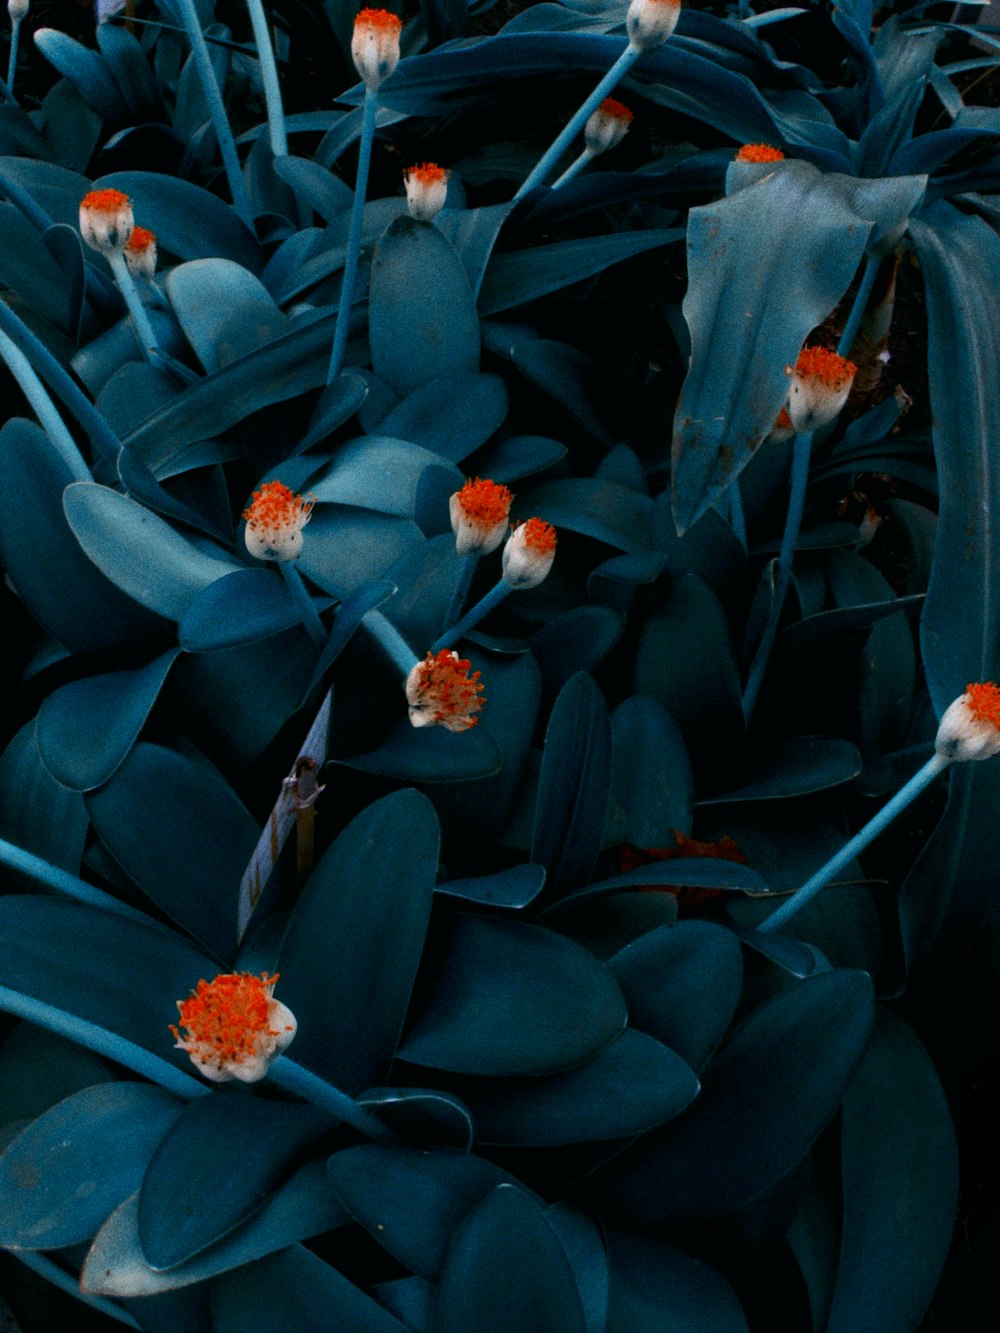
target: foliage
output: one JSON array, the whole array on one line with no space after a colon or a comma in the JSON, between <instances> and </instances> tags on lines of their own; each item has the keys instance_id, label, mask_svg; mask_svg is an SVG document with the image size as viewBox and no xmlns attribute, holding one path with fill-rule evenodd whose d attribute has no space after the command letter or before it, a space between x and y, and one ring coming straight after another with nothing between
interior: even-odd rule
<instances>
[{"instance_id":1,"label":"foliage","mask_svg":"<svg viewBox=\"0 0 1000 1333\"><path fill-rule=\"evenodd\" d=\"M26 397L0 431L0 548L22 682L0 763L2 852L0 1242L44 1279L23 1329L56 1329L72 1291L99 1327L230 1331L255 1318L310 1330L563 1333L914 1330L931 1304L956 1220L959 1156L947 1097L994 1046L943 1059L975 998L954 961L975 937L986 970L996 921L992 848L997 768L961 765L780 932L759 927L827 862L932 752L936 719L968 683L1000 672L998 417L1000 112L963 99L969 73L997 66L997 35L944 20L945 6L843 2L779 10L692 3L667 42L640 55L619 89L636 118L614 156L512 198L562 124L625 49L623 0L566 0L508 13L436 0L405 6L401 61L370 103L350 61L355 5L275 0L268 10L291 149L275 153L275 109L243 4L193 4L226 109L218 121L185 27L188 0L143 0L89 32L33 31L54 80L42 97L26 77L0 109L0 350ZM789 596L756 711L745 721L742 692L774 588L792 451L776 424L800 347L842 334L861 287L856 388L839 422L817 432ZM168 1030L198 980L233 971L270 974L299 1028L263 1082L207 1084ZM524 591L500 583L501 554L457 555L448 501L476 476L511 488L514 521L538 517L559 533L552 573ZM159 269L131 293L78 231L79 203L90 190L120 190L158 243ZM417 661L453 648L474 703L458 727L413 726ZM268 481L294 493L301 555L264 562L248 555L240 515ZM409 216L401 167L431 158L450 167L446 207L431 222ZM350 222L369 115L375 140L355 245ZM733 162L740 144L763 142L785 153L780 163ZM488 617L448 638L461 610L487 594ZM343 371L327 376L337 324L348 333ZM307 798L298 755L320 763Z\"/></svg>"}]
</instances>

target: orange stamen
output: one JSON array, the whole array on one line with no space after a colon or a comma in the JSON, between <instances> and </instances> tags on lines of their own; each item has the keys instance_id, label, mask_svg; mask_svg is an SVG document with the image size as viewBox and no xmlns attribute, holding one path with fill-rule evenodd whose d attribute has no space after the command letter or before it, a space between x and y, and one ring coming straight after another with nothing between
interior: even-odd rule
<instances>
[{"instance_id":1,"label":"orange stamen","mask_svg":"<svg viewBox=\"0 0 1000 1333\"><path fill-rule=\"evenodd\" d=\"M634 119L634 114L627 106L613 98L608 97L600 105L600 110L612 117L628 124L632 123Z\"/></svg>"},{"instance_id":2,"label":"orange stamen","mask_svg":"<svg viewBox=\"0 0 1000 1333\"><path fill-rule=\"evenodd\" d=\"M452 651L444 649L433 655L428 652L422 664L416 691L420 705L428 708L432 712L435 722L440 723L447 719L464 718L470 727L477 724L478 719L471 714L479 711L485 701L479 670L469 674L471 661L457 657Z\"/></svg>"},{"instance_id":3,"label":"orange stamen","mask_svg":"<svg viewBox=\"0 0 1000 1333\"><path fill-rule=\"evenodd\" d=\"M370 8L364 8L357 15L355 19L355 27L366 26L397 36L401 32L402 22L400 17L384 9Z\"/></svg>"},{"instance_id":4,"label":"orange stamen","mask_svg":"<svg viewBox=\"0 0 1000 1333\"><path fill-rule=\"evenodd\" d=\"M554 552L556 548L557 538L556 528L536 517L527 520L524 526L524 539L526 546L543 555Z\"/></svg>"},{"instance_id":5,"label":"orange stamen","mask_svg":"<svg viewBox=\"0 0 1000 1333\"><path fill-rule=\"evenodd\" d=\"M240 1064L257 1056L261 1038L280 1036L280 1031L272 1028L269 1019L271 993L279 976L264 972L260 977L247 973L219 975L210 983L202 979L186 1001L178 1002L181 1026L169 1025L177 1041L196 1049L202 1064L215 1061Z\"/></svg>"},{"instance_id":6,"label":"orange stamen","mask_svg":"<svg viewBox=\"0 0 1000 1333\"><path fill-rule=\"evenodd\" d=\"M506 522L514 496L505 485L495 483L488 479L478 478L468 480L458 493L458 501L466 517L476 523L491 527Z\"/></svg>"},{"instance_id":7,"label":"orange stamen","mask_svg":"<svg viewBox=\"0 0 1000 1333\"><path fill-rule=\"evenodd\" d=\"M91 209L100 212L117 212L121 209L130 205L129 196L115 189L104 189L96 191L91 191L82 199L80 207L84 209Z\"/></svg>"},{"instance_id":8,"label":"orange stamen","mask_svg":"<svg viewBox=\"0 0 1000 1333\"><path fill-rule=\"evenodd\" d=\"M988 723L1000 731L1000 687L991 682L970 683L966 689L969 710L977 721Z\"/></svg>"},{"instance_id":9,"label":"orange stamen","mask_svg":"<svg viewBox=\"0 0 1000 1333\"><path fill-rule=\"evenodd\" d=\"M153 232L145 228L136 226L132 231L125 250L135 253L143 253L150 245L155 244L156 239Z\"/></svg>"},{"instance_id":10,"label":"orange stamen","mask_svg":"<svg viewBox=\"0 0 1000 1333\"><path fill-rule=\"evenodd\" d=\"M798 357L795 368L796 373L804 377L814 377L833 390L840 390L853 379L857 368L855 364L834 352L821 346L808 346L803 348Z\"/></svg>"},{"instance_id":11,"label":"orange stamen","mask_svg":"<svg viewBox=\"0 0 1000 1333\"><path fill-rule=\"evenodd\" d=\"M774 162L784 160L785 154L781 150L762 143L744 144L736 154L735 161L740 162L763 163Z\"/></svg>"},{"instance_id":12,"label":"orange stamen","mask_svg":"<svg viewBox=\"0 0 1000 1333\"><path fill-rule=\"evenodd\" d=\"M315 502L314 497L295 494L279 481L270 481L254 492L252 505L241 513L250 528L272 530L287 527L301 527L308 518Z\"/></svg>"},{"instance_id":13,"label":"orange stamen","mask_svg":"<svg viewBox=\"0 0 1000 1333\"><path fill-rule=\"evenodd\" d=\"M422 185L429 186L445 180L448 174L446 170L435 163L423 162L406 169L405 175L407 179L413 178Z\"/></svg>"}]
</instances>

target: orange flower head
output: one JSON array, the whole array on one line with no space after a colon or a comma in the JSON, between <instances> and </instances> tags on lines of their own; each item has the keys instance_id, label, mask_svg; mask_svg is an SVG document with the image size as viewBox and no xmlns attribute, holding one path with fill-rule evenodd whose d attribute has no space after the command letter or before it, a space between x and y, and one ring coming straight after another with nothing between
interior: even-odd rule
<instances>
[{"instance_id":1,"label":"orange flower head","mask_svg":"<svg viewBox=\"0 0 1000 1333\"><path fill-rule=\"evenodd\" d=\"M79 218L80 232L86 244L105 255L120 254L124 251L134 227L134 221L130 198L125 194L113 188L88 192L80 203Z\"/></svg>"},{"instance_id":2,"label":"orange flower head","mask_svg":"<svg viewBox=\"0 0 1000 1333\"><path fill-rule=\"evenodd\" d=\"M546 578L554 562L557 540L556 529L536 516L517 526L508 539L503 552L502 577L513 589L523 590L537 586Z\"/></svg>"},{"instance_id":3,"label":"orange flower head","mask_svg":"<svg viewBox=\"0 0 1000 1333\"><path fill-rule=\"evenodd\" d=\"M762 143L744 144L736 154L735 161L750 163L769 163L785 160L785 154L781 150Z\"/></svg>"},{"instance_id":4,"label":"orange flower head","mask_svg":"<svg viewBox=\"0 0 1000 1333\"><path fill-rule=\"evenodd\" d=\"M303 542L302 530L309 520L315 500L293 492L279 481L270 481L254 491L252 504L241 513L246 525L244 536L248 551L256 558L283 562L297 558L301 551Z\"/></svg>"},{"instance_id":5,"label":"orange flower head","mask_svg":"<svg viewBox=\"0 0 1000 1333\"><path fill-rule=\"evenodd\" d=\"M157 253L156 237L152 231L143 227L135 226L132 231L124 252L127 265L133 276L151 278L155 272Z\"/></svg>"},{"instance_id":6,"label":"orange flower head","mask_svg":"<svg viewBox=\"0 0 1000 1333\"><path fill-rule=\"evenodd\" d=\"M433 656L429 651L424 660L416 664L409 673L405 686L411 724L416 727L439 725L454 733L464 732L478 724L477 714L485 701L479 671L470 673L471 662L458 656L457 652L444 649Z\"/></svg>"},{"instance_id":7,"label":"orange flower head","mask_svg":"<svg viewBox=\"0 0 1000 1333\"><path fill-rule=\"evenodd\" d=\"M404 179L409 215L419 221L429 222L440 212L446 202L449 172L435 163L425 162L404 170Z\"/></svg>"},{"instance_id":8,"label":"orange flower head","mask_svg":"<svg viewBox=\"0 0 1000 1333\"><path fill-rule=\"evenodd\" d=\"M398 16L384 9L364 8L357 14L354 25L351 50L356 69L368 88L375 92L380 85L395 69L400 57L400 37L402 21Z\"/></svg>"},{"instance_id":9,"label":"orange flower head","mask_svg":"<svg viewBox=\"0 0 1000 1333\"><path fill-rule=\"evenodd\" d=\"M1000 752L1000 687L991 682L969 683L964 694L950 704L941 718L935 744L938 755L950 761L986 760Z\"/></svg>"},{"instance_id":10,"label":"orange flower head","mask_svg":"<svg viewBox=\"0 0 1000 1333\"><path fill-rule=\"evenodd\" d=\"M514 497L509 489L488 479L469 479L460 490L452 495L449 502L451 523L456 536L456 550L459 555L488 555L499 546L507 532L509 511Z\"/></svg>"},{"instance_id":11,"label":"orange flower head","mask_svg":"<svg viewBox=\"0 0 1000 1333\"><path fill-rule=\"evenodd\" d=\"M857 368L853 363L829 349L819 346L806 346L800 352L794 367L786 366L786 374L791 376L787 408L793 429L799 433L811 432L835 419L848 398Z\"/></svg>"},{"instance_id":12,"label":"orange flower head","mask_svg":"<svg viewBox=\"0 0 1000 1333\"><path fill-rule=\"evenodd\" d=\"M617 146L625 136L634 118L634 113L622 103L610 97L603 100L587 120L584 131L586 148L590 153L595 155L609 150Z\"/></svg>"},{"instance_id":13,"label":"orange flower head","mask_svg":"<svg viewBox=\"0 0 1000 1333\"><path fill-rule=\"evenodd\" d=\"M270 1064L290 1043L296 1032L296 1021L290 1010L272 997L278 977L265 972L260 977L247 973L221 974L210 983L202 979L187 1000L177 1002L181 1026L170 1025L177 1048L185 1050L205 1077L216 1082L231 1081L255 1082L264 1077Z\"/></svg>"}]
</instances>

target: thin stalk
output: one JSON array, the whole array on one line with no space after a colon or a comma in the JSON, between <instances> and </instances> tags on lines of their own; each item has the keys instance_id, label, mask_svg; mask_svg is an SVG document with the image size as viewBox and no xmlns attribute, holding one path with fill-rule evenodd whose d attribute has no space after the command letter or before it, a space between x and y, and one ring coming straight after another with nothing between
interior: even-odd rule
<instances>
[{"instance_id":1,"label":"thin stalk","mask_svg":"<svg viewBox=\"0 0 1000 1333\"><path fill-rule=\"evenodd\" d=\"M833 857L757 928L763 932L773 932L785 924L808 902L819 892L889 825L894 818L920 794L952 761L936 752L877 814Z\"/></svg>"},{"instance_id":2,"label":"thin stalk","mask_svg":"<svg viewBox=\"0 0 1000 1333\"><path fill-rule=\"evenodd\" d=\"M294 561L279 561L279 567L289 590L295 600L301 615L302 622L315 643L321 647L326 643L327 632L312 599L305 587L301 576Z\"/></svg>"},{"instance_id":3,"label":"thin stalk","mask_svg":"<svg viewBox=\"0 0 1000 1333\"><path fill-rule=\"evenodd\" d=\"M744 511L738 477L730 485L728 493L730 526L745 551L747 547L747 536Z\"/></svg>"},{"instance_id":4,"label":"thin stalk","mask_svg":"<svg viewBox=\"0 0 1000 1333\"><path fill-rule=\"evenodd\" d=\"M159 930L159 925L143 913L38 856L0 838L0 863L51 889L80 903L111 912Z\"/></svg>"},{"instance_id":5,"label":"thin stalk","mask_svg":"<svg viewBox=\"0 0 1000 1333\"><path fill-rule=\"evenodd\" d=\"M585 148L569 167L552 183L551 188L556 189L569 182L596 156L589 148Z\"/></svg>"},{"instance_id":6,"label":"thin stalk","mask_svg":"<svg viewBox=\"0 0 1000 1333\"><path fill-rule=\"evenodd\" d=\"M296 874L298 887L302 889L311 875L314 865L315 805L296 810Z\"/></svg>"},{"instance_id":7,"label":"thin stalk","mask_svg":"<svg viewBox=\"0 0 1000 1333\"><path fill-rule=\"evenodd\" d=\"M418 658L395 626L379 610L373 610L363 615L361 623L370 631L386 654L405 678L417 663Z\"/></svg>"},{"instance_id":8,"label":"thin stalk","mask_svg":"<svg viewBox=\"0 0 1000 1333\"><path fill-rule=\"evenodd\" d=\"M791 577L794 552L800 530L808 479L810 457L813 435L811 431L796 435L793 447L791 490L774 591L764 631L752 664L743 699L744 720L748 723L753 712L777 633L780 618Z\"/></svg>"},{"instance_id":9,"label":"thin stalk","mask_svg":"<svg viewBox=\"0 0 1000 1333\"><path fill-rule=\"evenodd\" d=\"M253 212L243 179L238 153L225 110L222 95L209 54L207 44L192 0L176 0L191 46L196 69L206 100L210 117L219 147L235 210L252 232L254 228Z\"/></svg>"},{"instance_id":10,"label":"thin stalk","mask_svg":"<svg viewBox=\"0 0 1000 1333\"><path fill-rule=\"evenodd\" d=\"M313 1072L282 1055L273 1062L268 1071L269 1078L278 1085L315 1105L374 1141L396 1141L392 1131L351 1097Z\"/></svg>"},{"instance_id":11,"label":"thin stalk","mask_svg":"<svg viewBox=\"0 0 1000 1333\"><path fill-rule=\"evenodd\" d=\"M16 99L14 91L19 44L20 27L24 16L20 15L12 18L11 42L9 56L6 85L7 98L16 105Z\"/></svg>"},{"instance_id":12,"label":"thin stalk","mask_svg":"<svg viewBox=\"0 0 1000 1333\"><path fill-rule=\"evenodd\" d=\"M875 255L867 255L864 272L847 321L837 347L837 354L843 357L848 357L867 306L881 261Z\"/></svg>"},{"instance_id":13,"label":"thin stalk","mask_svg":"<svg viewBox=\"0 0 1000 1333\"><path fill-rule=\"evenodd\" d=\"M288 145L285 119L275 58L268 27L261 0L246 0L258 54L267 112L270 139L272 152L275 157L288 156Z\"/></svg>"},{"instance_id":14,"label":"thin stalk","mask_svg":"<svg viewBox=\"0 0 1000 1333\"><path fill-rule=\"evenodd\" d=\"M362 112L362 122L355 190L350 221L344 272L332 351L326 379L326 384L331 384L340 373L347 343L353 292L356 284L364 208L377 113L378 90L366 86Z\"/></svg>"},{"instance_id":15,"label":"thin stalk","mask_svg":"<svg viewBox=\"0 0 1000 1333\"><path fill-rule=\"evenodd\" d=\"M0 332L0 355L17 381L44 431L72 473L74 480L92 480L91 475L84 459L51 398L24 354L4 333Z\"/></svg>"},{"instance_id":16,"label":"thin stalk","mask_svg":"<svg viewBox=\"0 0 1000 1333\"><path fill-rule=\"evenodd\" d=\"M47 384L56 392L88 434L97 452L113 460L117 458L121 444L103 416L86 397L56 359L15 313L0 299L0 332L5 333L18 349L27 356Z\"/></svg>"},{"instance_id":17,"label":"thin stalk","mask_svg":"<svg viewBox=\"0 0 1000 1333\"><path fill-rule=\"evenodd\" d=\"M479 559L478 553L464 555L462 568L456 588L445 617L445 627L451 626L460 617Z\"/></svg>"},{"instance_id":18,"label":"thin stalk","mask_svg":"<svg viewBox=\"0 0 1000 1333\"><path fill-rule=\"evenodd\" d=\"M590 115L629 71L641 55L641 50L629 43L622 53L543 155L514 196L515 202L536 185L541 183L576 136L582 129Z\"/></svg>"},{"instance_id":19,"label":"thin stalk","mask_svg":"<svg viewBox=\"0 0 1000 1333\"><path fill-rule=\"evenodd\" d=\"M132 321L137 339L147 360L152 363L155 354L159 351L155 335L147 312L141 301L136 285L123 254L116 251L107 256L115 280L126 302Z\"/></svg>"},{"instance_id":20,"label":"thin stalk","mask_svg":"<svg viewBox=\"0 0 1000 1333\"><path fill-rule=\"evenodd\" d=\"M430 651L436 653L456 642L470 629L480 622L489 612L502 603L509 594L514 590L512 586L501 579L495 586L458 621L432 644Z\"/></svg>"}]
</instances>

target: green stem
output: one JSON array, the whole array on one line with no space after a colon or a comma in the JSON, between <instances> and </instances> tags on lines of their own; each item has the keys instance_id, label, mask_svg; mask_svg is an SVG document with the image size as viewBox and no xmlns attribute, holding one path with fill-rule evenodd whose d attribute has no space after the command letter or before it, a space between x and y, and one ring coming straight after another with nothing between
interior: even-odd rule
<instances>
[{"instance_id":1,"label":"green stem","mask_svg":"<svg viewBox=\"0 0 1000 1333\"><path fill-rule=\"evenodd\" d=\"M0 354L18 383L45 432L76 480L92 480L91 474L84 459L51 398L24 354L4 333L0 332Z\"/></svg>"},{"instance_id":2,"label":"green stem","mask_svg":"<svg viewBox=\"0 0 1000 1333\"><path fill-rule=\"evenodd\" d=\"M642 53L640 49L629 44L543 155L514 196L515 201L524 196L531 188L541 183L585 124L590 115L632 67Z\"/></svg>"},{"instance_id":3,"label":"green stem","mask_svg":"<svg viewBox=\"0 0 1000 1333\"><path fill-rule=\"evenodd\" d=\"M747 539L745 517L738 476L730 485L728 493L729 501L729 512L730 524L735 535L746 552L747 546Z\"/></svg>"},{"instance_id":4,"label":"green stem","mask_svg":"<svg viewBox=\"0 0 1000 1333\"><path fill-rule=\"evenodd\" d=\"M213 68L204 35L192 0L176 0L191 46L196 69L206 100L210 117L219 147L235 210L250 230L254 230L253 212L243 179L238 153L226 114L221 90Z\"/></svg>"},{"instance_id":5,"label":"green stem","mask_svg":"<svg viewBox=\"0 0 1000 1333\"><path fill-rule=\"evenodd\" d=\"M777 633L780 618L791 577L794 553L800 530L808 479L813 432L805 432L796 436L794 441L790 497L774 589L763 634L752 664L743 700L744 719L748 724L754 709Z\"/></svg>"},{"instance_id":6,"label":"green stem","mask_svg":"<svg viewBox=\"0 0 1000 1333\"><path fill-rule=\"evenodd\" d=\"M132 321L137 339L147 361L153 363L154 355L159 351L148 313L143 305L133 278L123 254L116 251L107 256L115 280L126 302Z\"/></svg>"},{"instance_id":7,"label":"green stem","mask_svg":"<svg viewBox=\"0 0 1000 1333\"><path fill-rule=\"evenodd\" d=\"M395 1135L380 1120L345 1093L313 1072L282 1055L271 1064L268 1075L273 1082L334 1116L368 1138L377 1141L396 1141Z\"/></svg>"},{"instance_id":8,"label":"green stem","mask_svg":"<svg viewBox=\"0 0 1000 1333\"><path fill-rule=\"evenodd\" d=\"M11 102L16 104L16 99L14 91L19 44L20 27L24 16L18 16L12 20L11 41L6 86L7 97Z\"/></svg>"},{"instance_id":9,"label":"green stem","mask_svg":"<svg viewBox=\"0 0 1000 1333\"><path fill-rule=\"evenodd\" d=\"M455 643L470 629L480 622L489 612L502 603L514 589L507 583L501 579L484 597L432 644L430 651L435 654Z\"/></svg>"},{"instance_id":10,"label":"green stem","mask_svg":"<svg viewBox=\"0 0 1000 1333\"><path fill-rule=\"evenodd\" d=\"M157 923L143 913L38 856L0 838L0 863L53 890L86 905L102 909L158 929Z\"/></svg>"},{"instance_id":11,"label":"green stem","mask_svg":"<svg viewBox=\"0 0 1000 1333\"><path fill-rule=\"evenodd\" d=\"M819 892L888 826L890 822L924 790L952 761L936 752L877 814L833 857L757 928L763 932L773 932L785 924L808 902Z\"/></svg>"},{"instance_id":12,"label":"green stem","mask_svg":"<svg viewBox=\"0 0 1000 1333\"><path fill-rule=\"evenodd\" d=\"M366 86L362 112L362 122L355 190L350 221L344 271L332 352L326 379L327 384L331 384L340 373L346 348L349 327L353 293L356 284L365 200L377 114L378 91Z\"/></svg>"},{"instance_id":13,"label":"green stem","mask_svg":"<svg viewBox=\"0 0 1000 1333\"><path fill-rule=\"evenodd\" d=\"M875 255L867 255L863 275L846 324L837 347L837 354L843 357L848 357L867 306L881 261Z\"/></svg>"},{"instance_id":14,"label":"green stem","mask_svg":"<svg viewBox=\"0 0 1000 1333\"><path fill-rule=\"evenodd\" d=\"M387 655L393 662L405 678L417 663L418 658L401 634L382 612L373 609L364 615L361 622L371 632Z\"/></svg>"},{"instance_id":15,"label":"green stem","mask_svg":"<svg viewBox=\"0 0 1000 1333\"><path fill-rule=\"evenodd\" d=\"M284 113L275 58L263 6L260 0L246 0L257 49L266 104L272 154L276 157L288 156L288 144Z\"/></svg>"},{"instance_id":16,"label":"green stem","mask_svg":"<svg viewBox=\"0 0 1000 1333\"><path fill-rule=\"evenodd\" d=\"M462 568L457 585L445 617L445 624L446 628L452 625L460 617L480 556L476 553L464 555Z\"/></svg>"},{"instance_id":17,"label":"green stem","mask_svg":"<svg viewBox=\"0 0 1000 1333\"><path fill-rule=\"evenodd\" d=\"M552 184L551 188L556 189L569 182L596 156L589 148L585 148L574 161Z\"/></svg>"},{"instance_id":18,"label":"green stem","mask_svg":"<svg viewBox=\"0 0 1000 1333\"><path fill-rule=\"evenodd\" d=\"M279 567L289 590L295 600L300 612L303 624L316 644L322 647L327 641L327 632L312 599L305 587L301 576L294 561L279 561Z\"/></svg>"}]
</instances>

